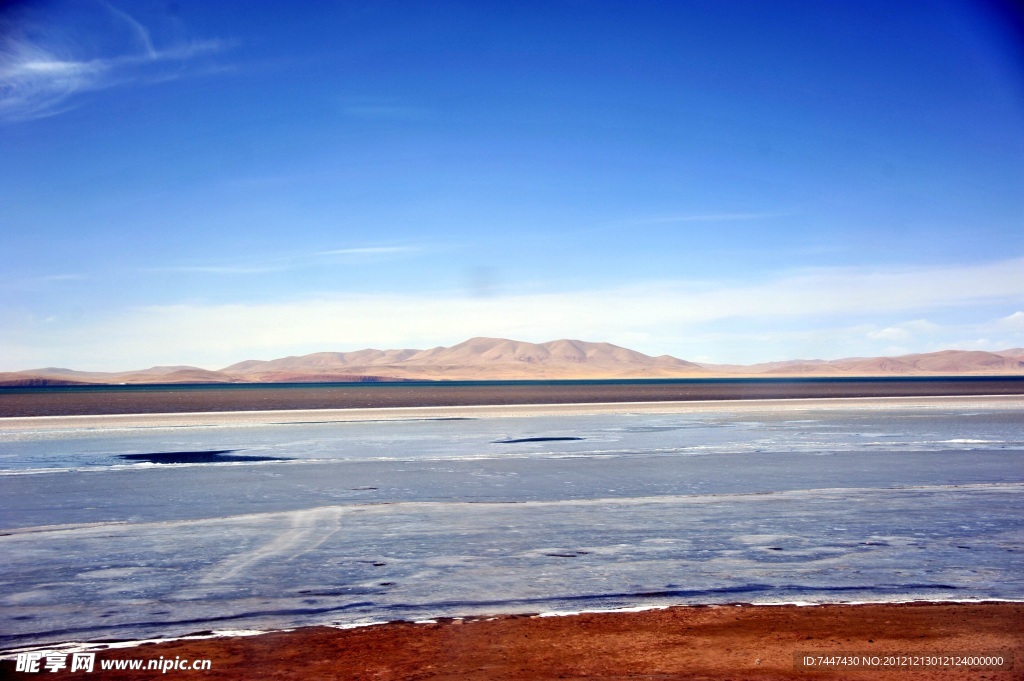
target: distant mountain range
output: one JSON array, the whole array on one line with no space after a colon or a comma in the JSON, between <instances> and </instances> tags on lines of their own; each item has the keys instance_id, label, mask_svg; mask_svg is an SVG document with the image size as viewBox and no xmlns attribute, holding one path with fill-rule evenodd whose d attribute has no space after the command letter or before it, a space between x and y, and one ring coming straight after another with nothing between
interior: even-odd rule
<instances>
[{"instance_id":1,"label":"distant mountain range","mask_svg":"<svg viewBox=\"0 0 1024 681\"><path fill-rule=\"evenodd\" d=\"M368 349L351 352L326 352L268 360L248 360L214 371L188 366L159 366L142 370L118 372L85 372L53 367L0 374L0 386L101 384L336 382L363 382L417 380L487 380L712 377L725 376L912 376L963 375L1024 375L1024 347L995 352L953 350L891 357L853 358L834 360L795 360L748 365L698 364L666 355L654 357L611 344L562 339L538 344L481 336L448 348L385 350Z\"/></svg>"}]
</instances>

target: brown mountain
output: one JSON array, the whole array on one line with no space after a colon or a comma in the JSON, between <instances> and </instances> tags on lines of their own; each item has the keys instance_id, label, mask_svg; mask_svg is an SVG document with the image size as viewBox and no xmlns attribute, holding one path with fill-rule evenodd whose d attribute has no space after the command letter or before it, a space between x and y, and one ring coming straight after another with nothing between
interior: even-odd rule
<instances>
[{"instance_id":1,"label":"brown mountain","mask_svg":"<svg viewBox=\"0 0 1024 681\"><path fill-rule=\"evenodd\" d=\"M261 382L292 380L308 380L313 375L387 376L392 378L442 380L657 377L709 375L700 365L667 356L653 357L615 345L571 340L560 340L539 344L492 338L474 338L451 347L439 347L427 350L367 350L345 353L317 353L262 362L250 360L221 369L221 373L238 376L250 381Z\"/></svg>"},{"instance_id":2,"label":"brown mountain","mask_svg":"<svg viewBox=\"0 0 1024 681\"><path fill-rule=\"evenodd\" d=\"M75 380L57 377L41 375L35 372L26 371L24 372L0 372L0 386L5 387L34 387L60 385L85 385L94 381Z\"/></svg>"},{"instance_id":3,"label":"brown mountain","mask_svg":"<svg viewBox=\"0 0 1024 681\"><path fill-rule=\"evenodd\" d=\"M372 349L351 352L323 352L300 356L293 356L268 361L248 360L234 364L221 370L224 373L240 375L255 375L272 371L306 373L329 373L355 366L375 366L399 363L423 351L416 350L390 350L384 351Z\"/></svg>"},{"instance_id":4,"label":"brown mountain","mask_svg":"<svg viewBox=\"0 0 1024 681\"><path fill-rule=\"evenodd\" d=\"M752 365L743 373L768 375L841 376L890 376L939 375L1011 375L1024 374L1024 357L1012 357L1012 350L998 353L977 351L946 350L937 352L888 357L849 358L827 361L817 360L807 361L777 362L766 365Z\"/></svg>"},{"instance_id":5,"label":"brown mountain","mask_svg":"<svg viewBox=\"0 0 1024 681\"><path fill-rule=\"evenodd\" d=\"M160 366L142 370L119 372L87 372L51 367L20 372L12 372L0 374L0 385L73 385L106 384L199 383L207 383L244 382L244 380L230 375L189 366Z\"/></svg>"},{"instance_id":6,"label":"brown mountain","mask_svg":"<svg viewBox=\"0 0 1024 681\"><path fill-rule=\"evenodd\" d=\"M323 352L264 361L248 360L214 371L187 366L159 366L137 371L115 372L84 372L52 367L28 371L0 373L0 385L15 386L88 384L300 382L367 382L397 380L491 380L602 378L650 378L740 376L853 376L1024 375L1024 348L993 352L951 350L894 357L859 357L834 360L797 360L747 365L700 365L665 355L654 357L614 345L566 339L537 344L504 339L479 337L447 348L386 350L368 349L350 352Z\"/></svg>"},{"instance_id":7,"label":"brown mountain","mask_svg":"<svg viewBox=\"0 0 1024 681\"><path fill-rule=\"evenodd\" d=\"M995 353L1001 356L1024 361L1024 348L1015 348Z\"/></svg>"},{"instance_id":8,"label":"brown mountain","mask_svg":"<svg viewBox=\"0 0 1024 681\"><path fill-rule=\"evenodd\" d=\"M761 363L750 365L728 364L713 364L707 363L700 365L717 375L740 375L769 373L778 370L788 374L812 374L821 366L830 364L825 360L814 359L816 360L790 360Z\"/></svg>"}]
</instances>

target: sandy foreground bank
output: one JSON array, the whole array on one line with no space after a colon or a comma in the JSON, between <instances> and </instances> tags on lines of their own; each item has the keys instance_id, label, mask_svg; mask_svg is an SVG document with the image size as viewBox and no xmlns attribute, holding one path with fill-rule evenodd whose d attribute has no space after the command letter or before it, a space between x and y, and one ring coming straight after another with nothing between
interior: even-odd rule
<instances>
[{"instance_id":1,"label":"sandy foreground bank","mask_svg":"<svg viewBox=\"0 0 1024 681\"><path fill-rule=\"evenodd\" d=\"M185 640L98 652L95 673L15 673L13 661L4 661L1 675L12 678L197 679L712 679L1024 679L1024 603L923 604L917 603L813 606L712 606L566 616L508 616L470 620L446 620L430 624L396 623L345 630L320 627L253 636ZM160 660L210 660L209 671L100 671L103 660ZM1001 657L1003 663L979 668L957 657Z\"/></svg>"},{"instance_id":2,"label":"sandy foreground bank","mask_svg":"<svg viewBox=\"0 0 1024 681\"><path fill-rule=\"evenodd\" d=\"M562 404L487 405L245 411L117 414L12 417L0 418L0 432L126 428L143 428L197 426L256 426L260 425L422 419L504 418L543 416L565 416L634 413L667 414L731 411L736 412L795 412L813 409L869 410L914 408L925 409L1024 409L1024 395L990 395L986 396L945 396L729 400Z\"/></svg>"}]
</instances>

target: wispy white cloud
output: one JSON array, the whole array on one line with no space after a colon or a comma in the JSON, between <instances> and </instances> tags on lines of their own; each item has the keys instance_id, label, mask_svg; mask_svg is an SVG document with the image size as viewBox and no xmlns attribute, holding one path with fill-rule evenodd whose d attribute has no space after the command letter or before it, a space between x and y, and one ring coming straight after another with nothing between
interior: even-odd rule
<instances>
[{"instance_id":1,"label":"wispy white cloud","mask_svg":"<svg viewBox=\"0 0 1024 681\"><path fill-rule=\"evenodd\" d=\"M8 279L0 280L0 289L27 291L36 291L51 288L55 285L58 285L70 282L76 282L84 280L88 278L86 275L74 273L58 273L54 274L23 277L13 277Z\"/></svg>"},{"instance_id":2,"label":"wispy white cloud","mask_svg":"<svg viewBox=\"0 0 1024 681\"><path fill-rule=\"evenodd\" d=\"M358 247L329 250L318 252L316 255L320 256L353 255L357 256L362 255L382 255L412 253L416 252L420 249L412 246L378 246L374 247Z\"/></svg>"},{"instance_id":3,"label":"wispy white cloud","mask_svg":"<svg viewBox=\"0 0 1024 681\"><path fill-rule=\"evenodd\" d=\"M60 39L50 33L60 33L46 22L58 18L23 17L22 22L32 24L32 32L19 25L7 25L0 40L0 121L14 122L48 117L72 108L76 95L107 88L135 83L165 80L171 76L164 67L175 66L173 77L180 77L182 65L198 57L223 51L227 44L219 40L201 40L155 47L149 32L141 23L125 12L104 2L95 6L103 9L133 36L132 45L122 45L115 42L98 54L92 46L103 41L103 35L78 35L69 40L64 32Z\"/></svg>"},{"instance_id":4,"label":"wispy white cloud","mask_svg":"<svg viewBox=\"0 0 1024 681\"><path fill-rule=\"evenodd\" d=\"M1017 311L996 321L1000 328L1024 331L1024 311Z\"/></svg>"},{"instance_id":5,"label":"wispy white cloud","mask_svg":"<svg viewBox=\"0 0 1024 681\"><path fill-rule=\"evenodd\" d=\"M36 281L44 282L65 281L76 281L85 279L85 276L80 274L66 273L60 274L44 275L33 279Z\"/></svg>"},{"instance_id":6,"label":"wispy white cloud","mask_svg":"<svg viewBox=\"0 0 1024 681\"><path fill-rule=\"evenodd\" d=\"M649 228L657 229L673 225L693 225L758 221L793 215L794 211L760 211L746 212L742 211L698 212L686 212L646 215L618 218L602 224L593 224L573 231L578 234L619 233L624 229L640 229Z\"/></svg>"},{"instance_id":7,"label":"wispy white cloud","mask_svg":"<svg viewBox=\"0 0 1024 681\"><path fill-rule=\"evenodd\" d=\"M340 109L343 114L349 117L374 121L411 121L421 119L428 114L426 108L410 105L390 99L368 97L348 97L340 100Z\"/></svg>"},{"instance_id":8,"label":"wispy white cloud","mask_svg":"<svg viewBox=\"0 0 1024 681\"><path fill-rule=\"evenodd\" d=\"M695 213L672 215L665 215L639 219L630 222L631 225L648 225L682 223L750 221L780 217L792 214L783 212L723 212L721 213Z\"/></svg>"},{"instance_id":9,"label":"wispy white cloud","mask_svg":"<svg viewBox=\"0 0 1024 681\"><path fill-rule=\"evenodd\" d=\"M869 331L867 337L874 340L906 341L916 337L927 336L941 330L941 326L924 319L920 319L901 323L883 328Z\"/></svg>"},{"instance_id":10,"label":"wispy white cloud","mask_svg":"<svg viewBox=\"0 0 1024 681\"><path fill-rule=\"evenodd\" d=\"M912 337L908 330L898 327L889 327L879 330L867 333L869 338L879 340L900 341L904 341Z\"/></svg>"},{"instance_id":11,"label":"wispy white cloud","mask_svg":"<svg viewBox=\"0 0 1024 681\"><path fill-rule=\"evenodd\" d=\"M707 356L719 361L753 362L774 359L883 354L888 347L922 351L952 346L960 339L987 339L989 350L1024 345L1024 329L1004 328L1018 319L1013 315L982 324L943 327L924 318L928 310L976 309L982 305L1016 311L1024 302L1024 258L972 266L907 268L887 270L838 269L785 274L759 283L695 287L685 282L661 282L638 286L568 292L497 295L485 298L450 293L360 294L341 293L254 304L186 304L141 307L105 315L86 326L66 330L62 336L47 330L26 330L21 347L0 347L0 356L17 357L30 354L38 359L28 365L61 362L87 368L118 367L124 356L153 363L181 362L216 367L249 357L264 358L324 350L370 347L429 347L457 342L479 334L538 341L567 337L614 342L654 354L668 353L684 357ZM887 338L886 328L905 331L904 338ZM902 323L876 323L903 314L909 321Z\"/></svg>"},{"instance_id":12,"label":"wispy white cloud","mask_svg":"<svg viewBox=\"0 0 1024 681\"><path fill-rule=\"evenodd\" d=\"M85 62L64 60L31 44L21 43L8 39L0 52L0 119L15 121L49 116L59 112L64 101L75 93L97 88L107 67L102 61L89 61Z\"/></svg>"},{"instance_id":13,"label":"wispy white cloud","mask_svg":"<svg viewBox=\"0 0 1024 681\"><path fill-rule=\"evenodd\" d=\"M173 265L148 268L144 271L153 272L180 273L211 274L223 274L227 275L244 274L257 274L282 271L290 268L285 265Z\"/></svg>"},{"instance_id":14,"label":"wispy white cloud","mask_svg":"<svg viewBox=\"0 0 1024 681\"><path fill-rule=\"evenodd\" d=\"M100 0L102 5L111 13L115 15L131 29L140 45L148 57L156 58L158 53L153 44L149 31L139 22L130 15L117 8L108 2Z\"/></svg>"}]
</instances>

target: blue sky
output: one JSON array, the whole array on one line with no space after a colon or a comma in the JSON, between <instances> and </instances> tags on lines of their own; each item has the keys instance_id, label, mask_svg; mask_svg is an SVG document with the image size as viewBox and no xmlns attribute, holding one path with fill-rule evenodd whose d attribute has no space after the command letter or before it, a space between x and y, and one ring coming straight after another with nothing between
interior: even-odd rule
<instances>
[{"instance_id":1,"label":"blue sky","mask_svg":"<svg viewBox=\"0 0 1024 681\"><path fill-rule=\"evenodd\" d=\"M1000 5L975 2L389 2L233 3L78 0L13 4L0 17L0 371L56 366L101 370L181 363L216 368L244 359L370 347L432 347L484 334L537 342L566 337L608 342L697 361L740 362L1024 346L1024 47L1019 18Z\"/></svg>"}]
</instances>

